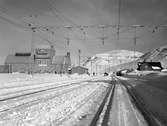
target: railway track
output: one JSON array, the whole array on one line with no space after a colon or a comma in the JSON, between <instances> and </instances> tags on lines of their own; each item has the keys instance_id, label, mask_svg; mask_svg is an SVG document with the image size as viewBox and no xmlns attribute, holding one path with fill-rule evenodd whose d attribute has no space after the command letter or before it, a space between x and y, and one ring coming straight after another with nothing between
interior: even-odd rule
<instances>
[{"instance_id":1,"label":"railway track","mask_svg":"<svg viewBox=\"0 0 167 126\"><path fill-rule=\"evenodd\" d=\"M83 81L85 82L65 84L60 86L56 86L42 90L37 91L25 94L12 97L8 97L0 100L1 103L0 104L1 105L0 109L0 113L8 112L8 111L16 109L22 107L30 106L43 102L45 102L54 98L58 96L69 92L78 88L81 88L83 86L88 85L86 81Z\"/></svg>"},{"instance_id":2,"label":"railway track","mask_svg":"<svg viewBox=\"0 0 167 126\"><path fill-rule=\"evenodd\" d=\"M13 86L6 86L2 87L1 85L0 89L0 101L1 101L6 98L3 98L10 95L12 96L10 97L14 96L27 93L29 91L34 90L31 92L34 92L42 90L49 88L53 88L52 87L65 85L70 83L74 83L87 81L90 79L83 80L84 79L79 80L73 80L69 82L69 81L58 82L50 81L38 82L40 83L34 82L36 83L32 82L32 85L31 83L30 85L31 81L27 81L30 83L28 84L17 85L17 84ZM95 79L94 77L93 79ZM46 85L47 83L47 87Z\"/></svg>"},{"instance_id":3,"label":"railway track","mask_svg":"<svg viewBox=\"0 0 167 126\"><path fill-rule=\"evenodd\" d=\"M166 126L162 124L158 119L158 118L153 115L153 113L148 110L142 99L139 95L137 95L133 86L129 83L125 81L124 81L117 77L117 79L126 89L128 93L131 98L132 103L135 105L142 114L144 118L147 122L149 126Z\"/></svg>"},{"instance_id":4,"label":"railway track","mask_svg":"<svg viewBox=\"0 0 167 126\"><path fill-rule=\"evenodd\" d=\"M109 87L105 97L104 98L102 102L94 116L92 120L93 121L91 121L89 126L95 126L99 125L103 126L107 126L107 124L109 120L109 114L111 110L112 104L113 99L115 90L115 82L114 82L115 80L113 81L114 83L110 84L110 87Z\"/></svg>"},{"instance_id":5,"label":"railway track","mask_svg":"<svg viewBox=\"0 0 167 126\"><path fill-rule=\"evenodd\" d=\"M93 82L91 83L86 83L81 85L81 84L77 86L79 89L80 90L76 89L76 92L74 88L70 89L72 92L66 93L68 92L66 91L68 90L64 91L63 92L68 94L64 94L64 96L61 92L61 96L60 97L54 96L51 98L46 98L45 100L41 101L38 102L42 103L38 106L43 106L43 103L41 102L45 102L46 99L46 103L44 103L45 105L50 104L55 110L57 114L53 114L55 115L55 119L48 122L47 125L52 124L59 124L66 118L71 115L71 113L75 112L76 110L83 106L83 104L87 103L89 99L90 99L94 96L98 94L97 88L99 90L101 90L101 85L97 84L95 84L95 87ZM65 99L65 102L59 103L59 101L58 99L60 99L60 101L67 98L68 98L67 102ZM74 96L72 99L67 97L72 97L69 94L75 95ZM23 111L23 118L25 114L28 109L26 109L24 113ZM57 107L55 107L54 102L57 102ZM35 108L33 107L32 109L36 109L40 107L36 106ZM17 119L18 121L21 120L22 117L21 116L19 120L19 118ZM64 112L65 116L63 117L62 115ZM77 102L74 104L73 106L73 102ZM106 87L102 85L102 87L103 87L105 88ZM54 100L54 97L58 97L56 98ZM5 117L4 119L6 120L7 118ZM62 106L66 106L65 108ZM88 92L85 91L88 90ZM61 106L59 105L60 103L61 105ZM46 108L46 107L47 106L43 107ZM76 100L79 99L81 100ZM43 112L44 108L42 111ZM43 113L42 115L44 116ZM58 100L58 102L56 101ZM47 108L49 108L48 106ZM48 111L47 109L46 111ZM51 111L50 113L52 113ZM74 90L74 93L73 91ZM49 100L51 101L48 101ZM52 104L54 105L51 105ZM19 114L19 111L18 112Z\"/></svg>"},{"instance_id":6,"label":"railway track","mask_svg":"<svg viewBox=\"0 0 167 126\"><path fill-rule=\"evenodd\" d=\"M110 125L127 126L134 126L132 125L139 126L163 126L157 118L150 112L149 112L141 99L135 92L132 85L121 80L117 77L113 77L113 79L112 83L108 83L108 85L105 90L106 91L100 94L104 94L103 95L98 103L97 107L93 113L91 114L87 114L89 120L87 120L87 125L92 126L106 126ZM35 105L39 103L46 102L53 99L59 95L65 94L78 88L82 88L83 86L91 84L91 85L94 83L88 82L82 82L82 84L80 83L75 83L67 85L66 84L63 90L63 87L59 87L58 91L57 89L52 89L36 93L37 94L32 94L30 95L34 95L34 99L32 101L32 96L30 96L31 101L28 101L21 104L12 108L7 108L1 111L1 113L5 113L9 111L9 113L11 109L15 111L17 108L21 108L23 106L28 106ZM83 106L89 102L91 103L98 93L97 94L97 90L94 89L94 91L88 94L84 94L87 96L80 101L75 101L79 103L75 105L75 109L71 109L60 121L58 117L57 120L51 121L51 124L61 125L66 123L72 114L75 115L75 113L83 108ZM43 94L44 98L39 98L35 97L38 93L40 97ZM26 98L24 95L23 97L18 97L21 99L19 100ZM49 94L45 98L44 94ZM11 101L14 99L9 99L7 100ZM96 81L93 82L96 83ZM18 100L17 98L16 101Z\"/></svg>"},{"instance_id":7,"label":"railway track","mask_svg":"<svg viewBox=\"0 0 167 126\"><path fill-rule=\"evenodd\" d=\"M67 115L65 118L59 121L57 121L58 123L54 123L53 121L54 126L55 124L59 126L60 125L65 125L63 124L67 119L67 118L71 116L73 113L74 115L77 110L81 110L83 106L92 101L93 98L98 97L95 95L97 95L99 90L100 90L101 87L99 85L98 89L96 89L90 94L81 101L80 104L77 105L76 109L69 113ZM56 120L54 121L56 122ZM67 123L66 125L68 125Z\"/></svg>"},{"instance_id":8,"label":"railway track","mask_svg":"<svg viewBox=\"0 0 167 126\"><path fill-rule=\"evenodd\" d=\"M73 85L77 84L76 85L81 82L87 82L85 81L80 81L75 82L70 83L72 82L68 83L70 82L68 82L60 84L57 85L57 83L53 83L52 81L51 86L50 83L43 83L43 85L46 84L44 85L48 85L50 86L39 87L25 89L16 91L9 92L1 94L0 101L0 102L5 101L12 99L13 99L29 95L38 93L43 92L48 90L57 89L55 88L60 88L72 85Z\"/></svg>"}]
</instances>

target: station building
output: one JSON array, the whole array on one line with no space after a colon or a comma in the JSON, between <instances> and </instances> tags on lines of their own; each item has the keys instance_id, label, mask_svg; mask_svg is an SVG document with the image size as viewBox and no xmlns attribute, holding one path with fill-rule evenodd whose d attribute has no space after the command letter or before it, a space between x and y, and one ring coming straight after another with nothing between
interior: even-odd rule
<instances>
[{"instance_id":1,"label":"station building","mask_svg":"<svg viewBox=\"0 0 167 126\"><path fill-rule=\"evenodd\" d=\"M20 53L16 53L12 55L8 55L5 61L5 65L8 66L9 70L9 73L17 72L22 73L67 73L68 71L68 69L71 65L70 53L68 51L66 55L62 56L56 56L55 53L56 52L54 46L44 44L46 45L39 45L35 47L33 54L24 52Z\"/></svg>"}]
</instances>

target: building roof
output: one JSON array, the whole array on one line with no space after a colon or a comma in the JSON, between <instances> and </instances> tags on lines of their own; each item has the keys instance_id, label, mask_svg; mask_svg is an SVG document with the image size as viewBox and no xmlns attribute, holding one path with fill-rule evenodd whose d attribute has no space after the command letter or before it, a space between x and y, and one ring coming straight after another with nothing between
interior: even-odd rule
<instances>
[{"instance_id":1,"label":"building roof","mask_svg":"<svg viewBox=\"0 0 167 126\"><path fill-rule=\"evenodd\" d=\"M32 62L32 60L31 56L17 56L13 55L9 55L6 57L5 64L27 64Z\"/></svg>"},{"instance_id":2,"label":"building roof","mask_svg":"<svg viewBox=\"0 0 167 126\"><path fill-rule=\"evenodd\" d=\"M24 53L20 52L18 52L14 54L16 55L14 56L31 56L31 53L29 52L22 52Z\"/></svg>"}]
</instances>

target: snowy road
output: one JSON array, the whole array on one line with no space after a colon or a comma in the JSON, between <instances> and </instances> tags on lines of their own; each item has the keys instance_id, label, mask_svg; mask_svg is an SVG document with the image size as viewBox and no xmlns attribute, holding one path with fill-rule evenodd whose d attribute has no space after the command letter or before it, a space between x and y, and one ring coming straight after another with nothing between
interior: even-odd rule
<instances>
[{"instance_id":1,"label":"snowy road","mask_svg":"<svg viewBox=\"0 0 167 126\"><path fill-rule=\"evenodd\" d=\"M148 112L152 115L153 119L157 124L159 126L166 126L167 124L167 107L166 109L167 103L167 75L166 73L158 72L153 72L142 76L132 75L127 75L123 77L120 77L126 84L132 86L136 94L140 99L142 102L143 109L144 108L146 108Z\"/></svg>"},{"instance_id":2,"label":"snowy road","mask_svg":"<svg viewBox=\"0 0 167 126\"><path fill-rule=\"evenodd\" d=\"M105 103L103 108L102 111L97 113L99 115L95 118L98 118L97 122L95 123L90 122L92 123L89 126L127 126L148 126L148 124L141 112L135 105L131 99L130 95L125 87L117 78L113 77L114 79L111 83L112 87L108 98ZM99 108L98 111L100 108L99 106Z\"/></svg>"},{"instance_id":3,"label":"snowy road","mask_svg":"<svg viewBox=\"0 0 167 126\"><path fill-rule=\"evenodd\" d=\"M127 92L125 87L120 83L118 82L116 86L115 96L113 101L113 105L110 114L110 120L108 124L108 125L119 126L148 126L147 121L146 121L141 113L132 102L130 97Z\"/></svg>"}]
</instances>

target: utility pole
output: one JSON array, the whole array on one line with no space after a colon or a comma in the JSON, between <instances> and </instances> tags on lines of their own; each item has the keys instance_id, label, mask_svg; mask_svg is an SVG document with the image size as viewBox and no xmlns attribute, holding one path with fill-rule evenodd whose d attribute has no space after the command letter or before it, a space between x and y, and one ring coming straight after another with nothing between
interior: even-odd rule
<instances>
[{"instance_id":1,"label":"utility pole","mask_svg":"<svg viewBox=\"0 0 167 126\"><path fill-rule=\"evenodd\" d=\"M134 28L134 39L133 37L134 50L133 49L134 53L134 57L133 55L134 59L134 62L136 58L136 54L135 56L136 52L137 38L137 28L141 28L145 26L142 25L133 25L130 27ZM135 69L135 62L133 68Z\"/></svg>"},{"instance_id":2,"label":"utility pole","mask_svg":"<svg viewBox=\"0 0 167 126\"><path fill-rule=\"evenodd\" d=\"M69 48L70 44L70 38L68 37L66 37L67 47L67 52L71 51L70 50L70 46Z\"/></svg>"},{"instance_id":3,"label":"utility pole","mask_svg":"<svg viewBox=\"0 0 167 126\"><path fill-rule=\"evenodd\" d=\"M107 60L108 62L108 70L110 73L110 65L109 61L110 63L109 57L109 55Z\"/></svg>"},{"instance_id":4,"label":"utility pole","mask_svg":"<svg viewBox=\"0 0 167 126\"><path fill-rule=\"evenodd\" d=\"M96 70L96 76L97 74L97 63L95 64Z\"/></svg>"},{"instance_id":5,"label":"utility pole","mask_svg":"<svg viewBox=\"0 0 167 126\"><path fill-rule=\"evenodd\" d=\"M34 48L35 44L34 46L34 40L35 34L34 36L36 28L37 27L32 27L31 30L32 30L32 34L31 45L31 58L32 58L30 63L31 65L30 69L31 68L30 72L33 76L34 66L35 62L34 55L35 55Z\"/></svg>"},{"instance_id":6,"label":"utility pole","mask_svg":"<svg viewBox=\"0 0 167 126\"><path fill-rule=\"evenodd\" d=\"M104 43L107 38L107 36L105 36L105 28L107 28L109 27L105 25L101 25L98 27L102 29L102 37L100 38L102 41L102 45L104 45Z\"/></svg>"},{"instance_id":7,"label":"utility pole","mask_svg":"<svg viewBox=\"0 0 167 126\"><path fill-rule=\"evenodd\" d=\"M78 49L78 53L79 63L79 67L80 65L81 54L81 50L79 49Z\"/></svg>"},{"instance_id":8,"label":"utility pole","mask_svg":"<svg viewBox=\"0 0 167 126\"><path fill-rule=\"evenodd\" d=\"M66 28L68 30L67 33L68 31L66 39L67 41L67 52L70 52L70 33L73 27L71 26L64 26L64 28Z\"/></svg>"},{"instance_id":9,"label":"utility pole","mask_svg":"<svg viewBox=\"0 0 167 126\"><path fill-rule=\"evenodd\" d=\"M136 47L136 39L137 41L136 32L136 27L134 27L134 59L135 61L135 57Z\"/></svg>"},{"instance_id":10,"label":"utility pole","mask_svg":"<svg viewBox=\"0 0 167 126\"><path fill-rule=\"evenodd\" d=\"M92 66L93 64L92 63L92 59L91 61L91 74L93 74L93 70Z\"/></svg>"},{"instance_id":11,"label":"utility pole","mask_svg":"<svg viewBox=\"0 0 167 126\"><path fill-rule=\"evenodd\" d=\"M118 0L118 20L117 33L117 40L119 40L120 27L120 21L121 9L121 0Z\"/></svg>"},{"instance_id":12,"label":"utility pole","mask_svg":"<svg viewBox=\"0 0 167 126\"><path fill-rule=\"evenodd\" d=\"M134 57L135 59L135 54L137 41L137 28L141 28L145 26L143 25L133 25L130 27L134 28L134 36L133 40L134 48Z\"/></svg>"},{"instance_id":13,"label":"utility pole","mask_svg":"<svg viewBox=\"0 0 167 126\"><path fill-rule=\"evenodd\" d=\"M104 27L102 27L102 45L104 45L104 39L105 41L104 32Z\"/></svg>"},{"instance_id":14,"label":"utility pole","mask_svg":"<svg viewBox=\"0 0 167 126\"><path fill-rule=\"evenodd\" d=\"M37 15L30 15L30 16L32 19L33 24L28 24L28 25L31 29L32 33L31 44L31 52L30 65L30 74L33 75L34 69L35 59L34 55L35 57L35 49L34 51L35 42L34 37L35 39L35 34L37 27L35 25L35 18L37 18Z\"/></svg>"},{"instance_id":15,"label":"utility pole","mask_svg":"<svg viewBox=\"0 0 167 126\"><path fill-rule=\"evenodd\" d=\"M32 33L31 40L31 53L30 57L29 61L30 59L29 64L29 73L32 74L33 74L34 66L33 68L34 65L34 61L35 63L34 58L34 45L35 47L34 42L35 44L34 40L35 34L37 27L33 26L31 25L33 24L28 24L28 25L30 28Z\"/></svg>"}]
</instances>

